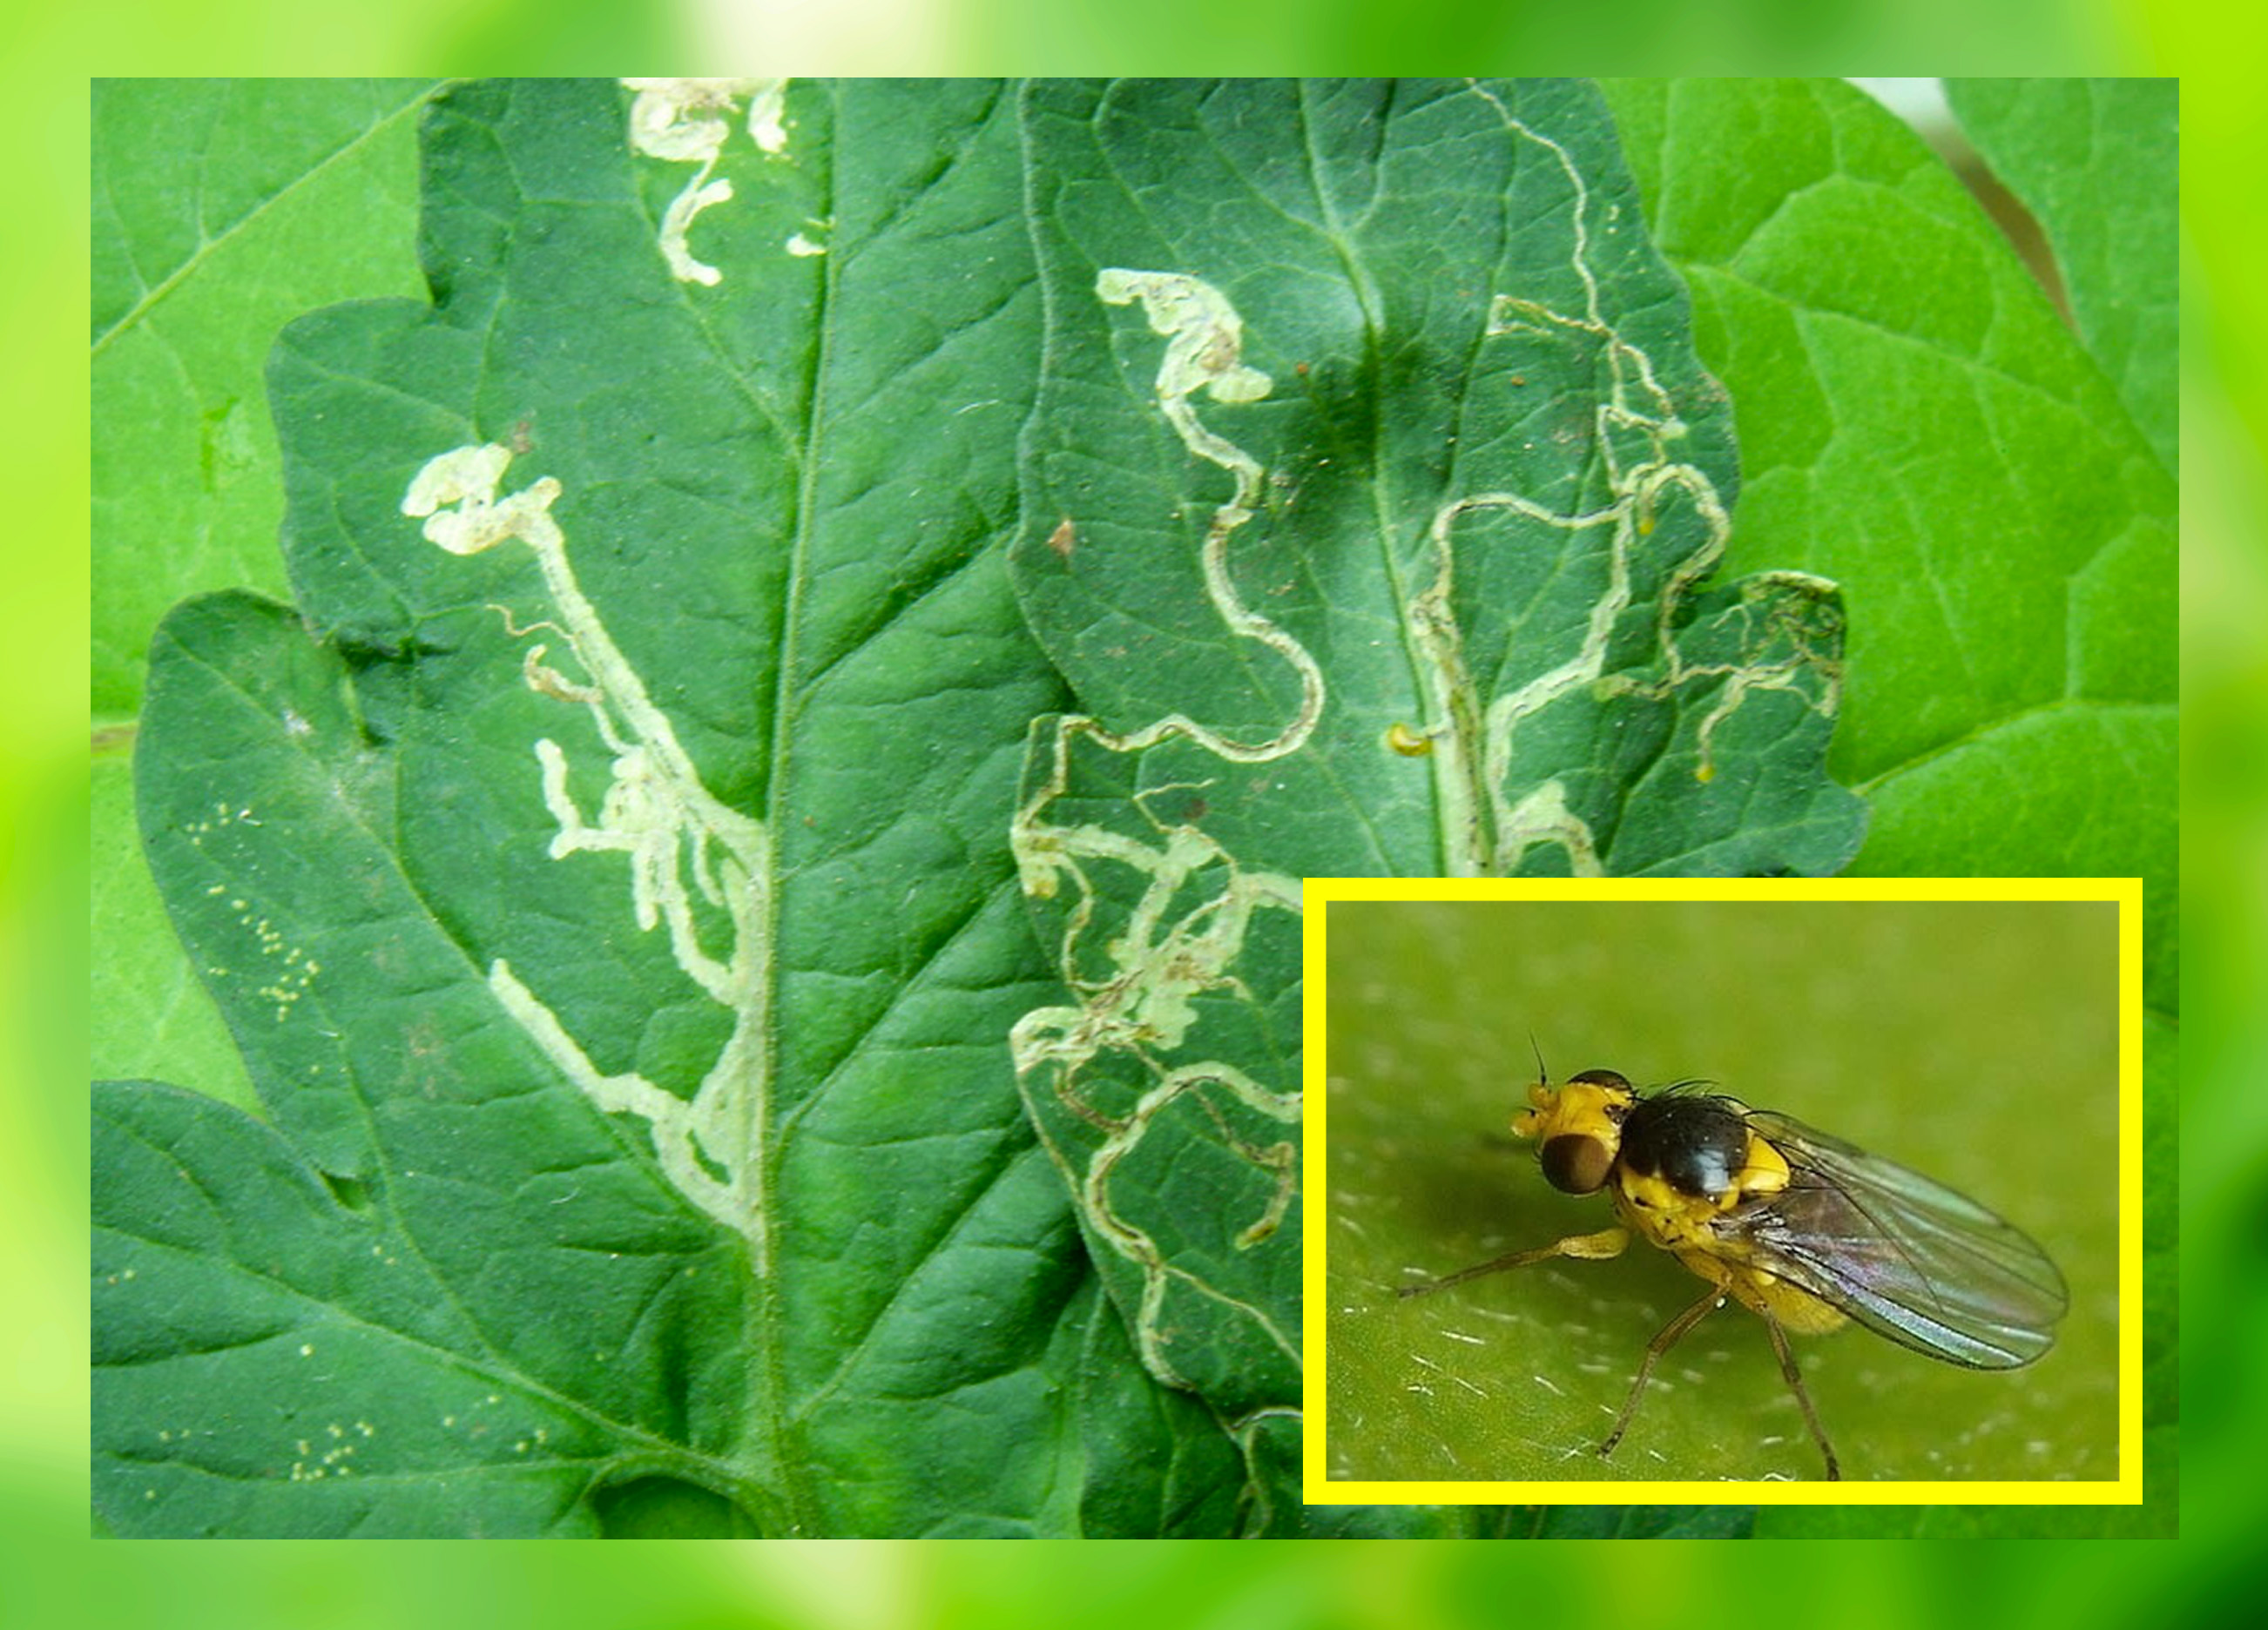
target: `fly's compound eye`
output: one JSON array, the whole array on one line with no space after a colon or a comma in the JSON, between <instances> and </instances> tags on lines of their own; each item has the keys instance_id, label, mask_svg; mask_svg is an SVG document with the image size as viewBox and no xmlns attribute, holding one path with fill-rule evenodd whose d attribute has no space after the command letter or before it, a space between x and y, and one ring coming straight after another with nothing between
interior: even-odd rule
<instances>
[{"instance_id":1,"label":"fly's compound eye","mask_svg":"<svg viewBox=\"0 0 2268 1630\"><path fill-rule=\"evenodd\" d=\"M1595 1193L1605 1184L1615 1160L1615 1149L1598 1136L1570 1133L1548 1139L1539 1151L1540 1164L1548 1181L1563 1192L1578 1195Z\"/></svg>"},{"instance_id":2,"label":"fly's compound eye","mask_svg":"<svg viewBox=\"0 0 2268 1630\"><path fill-rule=\"evenodd\" d=\"M1616 1092L1626 1094L1631 1090L1628 1078L1615 1070L1600 1068L1586 1070L1569 1077L1569 1084L1589 1083Z\"/></svg>"}]
</instances>

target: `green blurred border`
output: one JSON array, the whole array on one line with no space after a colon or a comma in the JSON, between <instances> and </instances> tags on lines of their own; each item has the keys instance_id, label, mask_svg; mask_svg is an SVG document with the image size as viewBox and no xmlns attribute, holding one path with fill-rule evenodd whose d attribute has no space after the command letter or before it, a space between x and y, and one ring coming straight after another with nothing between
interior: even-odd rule
<instances>
[{"instance_id":1,"label":"green blurred border","mask_svg":"<svg viewBox=\"0 0 2268 1630\"><path fill-rule=\"evenodd\" d=\"M85 1553L84 1219L85 806L84 550L46 541L84 534L85 372L70 321L87 290L85 77L89 73L556 71L637 51L646 72L681 65L672 41L723 39L665 8L428 0L335 8L153 1L47 9L10 28L4 287L7 469L33 503L13 517L16 619L0 764L0 959L11 1000L0 1109L0 1222L6 1223L11 1384L0 1391L0 1505L8 1512L7 1597L27 1623L119 1612L164 1624L213 1614L236 1625L467 1621L546 1608L586 1624L832 1622L859 1630L919 1622L1059 1622L1065 1589L1086 1586L1096 1616L1224 1615L1244 1626L1497 1621L1516 1568L1521 1612L1595 1619L1597 1573L1525 1568L1498 1546L1105 1547L802 1547L635 1560L593 1552L424 1549L259 1546ZM1779 5L1697 9L1678 27L1647 27L1626 8L1489 4L1052 7L1046 36L1028 31L1034 5L967 0L895 18L889 5L843 4L827 23L747 22L704 56L856 72L1152 64L1288 71L1372 66L1575 66L1628 72L1845 68L1936 55L1941 70L2183 75L2184 262L2184 770L2190 1031L2183 1093L2187 1435L2181 1546L1973 1547L1927 1553L1842 1545L1815 1557L1775 1553L1770 1595L1864 1623L1987 1613L2001 1623L2075 1626L2214 1616L2256 1581L2257 1443L2268 1437L2261 1354L2268 1345L2268 1266L2257 1242L2268 1191L2268 1032L2257 993L2268 986L2268 219L2256 202L2268 159L2268 47L2254 8L2161 0L2073 0L2053 26L2014 36L1998 0L1841 8L1881 24L1874 45ZM1696 1587L1756 1588L1740 1553L1658 1545L1624 1553L1610 1578L1617 1601L1712 1601Z\"/></svg>"}]
</instances>

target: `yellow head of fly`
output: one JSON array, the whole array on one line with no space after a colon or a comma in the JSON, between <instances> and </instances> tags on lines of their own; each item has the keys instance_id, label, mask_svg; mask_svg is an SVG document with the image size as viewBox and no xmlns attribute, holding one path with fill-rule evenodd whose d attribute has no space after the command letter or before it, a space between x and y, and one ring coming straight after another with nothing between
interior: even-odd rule
<instances>
[{"instance_id":1,"label":"yellow head of fly","mask_svg":"<svg viewBox=\"0 0 2268 1630\"><path fill-rule=\"evenodd\" d=\"M1517 1136L1539 1139L1538 1159L1548 1180L1563 1192L1576 1194L1594 1193L1607 1182L1620 1151L1622 1125L1638 1099L1629 1081L1616 1071L1596 1069L1579 1073L1557 1088L1542 1081L1528 1090L1531 1108L1515 1116L1511 1128Z\"/></svg>"}]
</instances>

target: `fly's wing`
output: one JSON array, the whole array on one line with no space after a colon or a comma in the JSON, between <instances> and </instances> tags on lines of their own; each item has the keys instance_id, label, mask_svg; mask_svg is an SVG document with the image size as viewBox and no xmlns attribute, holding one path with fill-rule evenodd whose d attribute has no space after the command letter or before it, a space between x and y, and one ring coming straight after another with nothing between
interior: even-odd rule
<instances>
[{"instance_id":1,"label":"fly's wing","mask_svg":"<svg viewBox=\"0 0 2268 1630\"><path fill-rule=\"evenodd\" d=\"M1747 1258L1894 1341L1948 1362L1979 1369L2014 1368L2045 1353L2069 1301L2061 1274L2033 1240L1989 1210L1940 1184L1778 1114L1750 1111L1749 1126L1780 1149L1792 1168L1789 1188L1741 1208L1716 1224L1719 1236L1744 1245Z\"/></svg>"}]
</instances>

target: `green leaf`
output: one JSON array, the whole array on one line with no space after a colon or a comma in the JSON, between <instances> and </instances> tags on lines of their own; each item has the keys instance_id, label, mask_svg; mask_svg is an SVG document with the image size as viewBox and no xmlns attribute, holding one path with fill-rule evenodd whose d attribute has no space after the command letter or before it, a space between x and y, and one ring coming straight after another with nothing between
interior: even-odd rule
<instances>
[{"instance_id":1,"label":"green leaf","mask_svg":"<svg viewBox=\"0 0 2268 1630\"><path fill-rule=\"evenodd\" d=\"M95 80L91 98L93 176L92 222L92 705L97 719L130 717L139 701L149 635L162 611L189 592L242 584L280 593L284 583L272 541L282 513L278 457L261 380L261 363L281 324L322 302L416 291L416 268L407 250L414 180L414 119L430 81L268 80Z\"/></svg>"},{"instance_id":2,"label":"green leaf","mask_svg":"<svg viewBox=\"0 0 2268 1630\"><path fill-rule=\"evenodd\" d=\"M1064 989L1017 1027L1019 1081L1150 1370L1239 1421L1299 1405L1299 878L1357 873L1832 870L1857 844L1862 810L1820 771L1837 705L1840 614L1832 584L1775 575L1710 586L1737 476L1724 396L1692 358L1683 291L1646 242L1603 106L1578 84L1038 84L1026 92L1023 122L1048 331L1041 396L1022 444L1024 523L1012 562L1024 610L1080 706L1035 728L1013 841Z\"/></svg>"},{"instance_id":3,"label":"green leaf","mask_svg":"<svg viewBox=\"0 0 2268 1630\"><path fill-rule=\"evenodd\" d=\"M130 760L121 755L97 759L92 778L92 816L97 857L107 857L102 839L114 834L125 851L93 869L90 905L100 952L91 971L89 988L91 1076L129 1079L162 1069L185 1083L247 1109L257 1102L240 1055L167 921L165 908L141 855L135 820Z\"/></svg>"},{"instance_id":4,"label":"green leaf","mask_svg":"<svg viewBox=\"0 0 2268 1630\"><path fill-rule=\"evenodd\" d=\"M1999 180L2027 206L2046 234L2079 334L2169 472L2178 468L2178 365L2177 81L2171 79L1954 79L1945 81L1947 98L1970 138Z\"/></svg>"},{"instance_id":5,"label":"green leaf","mask_svg":"<svg viewBox=\"0 0 2268 1630\"><path fill-rule=\"evenodd\" d=\"M1852 610L1845 709L1830 767L1867 796L1874 814L1857 868L1872 875L2140 876L2146 880L2146 1002L2161 1014L2176 1012L2176 486L2145 430L1957 180L1910 131L1864 94L1837 82L1682 81L1609 84L1658 240L1693 290L1696 345L1734 400L1746 471L1729 562L1805 569L1837 580Z\"/></svg>"},{"instance_id":6,"label":"green leaf","mask_svg":"<svg viewBox=\"0 0 2268 1630\"><path fill-rule=\"evenodd\" d=\"M1611 1223L1603 1201L1558 1193L1506 1127L1535 1071L1530 1032L1557 1081L1587 1068L1616 1068L1643 1085L1701 1076L1755 1106L1780 1111L1970 1193L2036 1237L2066 1274L2073 1301L2051 1353L2014 1374L1962 1370L1855 1329L1794 1341L1804 1380L1849 1479L2105 1479L2117 1469L2118 1297L2117 955L2110 908L2098 904L1335 903L1329 914L1329 1476L1336 1479L1559 1481L1818 1478L1822 1466L1759 1321L1734 1307L1709 1317L1670 1351L1614 1456L1597 1456L1650 1340L1704 1289L1668 1254L1635 1245L1616 1260L1535 1264L1409 1300L1396 1289Z\"/></svg>"},{"instance_id":7,"label":"green leaf","mask_svg":"<svg viewBox=\"0 0 2268 1630\"><path fill-rule=\"evenodd\" d=\"M151 637L160 614L186 594L237 585L283 591L283 563L273 542L284 507L279 459L261 371L279 326L321 302L414 293L415 114L429 81L98 79L92 85L91 705L99 726L91 841L96 883L91 914L93 941L104 948L90 1010L91 1070L95 1076L164 1074L244 1104L253 1101L243 1068L159 911L131 813L127 759Z\"/></svg>"},{"instance_id":8,"label":"green leaf","mask_svg":"<svg viewBox=\"0 0 2268 1630\"><path fill-rule=\"evenodd\" d=\"M1211 1413L1145 1377L1086 1262L1061 1186L1023 1121L1003 1039L1042 991L1004 838L1025 723L1060 703L1010 598L998 547L1015 511L1012 431L1030 396L1036 327L1011 102L998 84L797 86L775 121L731 109L713 167L631 151L632 99L615 85L541 83L456 90L428 114L423 250L437 304L370 303L326 312L290 329L270 368L290 488L285 545L296 608L235 593L190 602L159 633L136 765L141 819L162 892L274 1124L149 1084L103 1089L96 1166L94 1475L99 1515L121 1533L1218 1532L1281 1519ZM648 106L659 143L703 132Z\"/></svg>"},{"instance_id":9,"label":"green leaf","mask_svg":"<svg viewBox=\"0 0 2268 1630\"><path fill-rule=\"evenodd\" d=\"M1136 753L1158 738L1152 786L1245 768L1198 817L1234 852L1245 830L1285 831L1278 863L1291 874L1832 870L1857 841L1859 807L1818 773L1835 707L1839 616L1831 585L1771 577L1699 589L1726 542L1721 520L1738 485L1725 397L1691 356L1683 290L1646 243L1604 108L1584 85L1037 84L1027 96L1035 223L1049 308L1045 383L1024 450L1026 516L1014 567L1027 614L1096 721L1058 731L1071 759ZM1144 209L1143 199L1170 186L1176 208ZM1029 779L1044 786L1054 765L1040 753Z\"/></svg>"},{"instance_id":10,"label":"green leaf","mask_svg":"<svg viewBox=\"0 0 2268 1630\"><path fill-rule=\"evenodd\" d=\"M99 1300L180 1267L148 1237L240 1182L245 1228L202 1263L277 1263L266 1228L306 1183L431 1255L424 1301L468 1308L482 1340L453 1358L602 1434L523 1525L568 1531L1417 1531L1483 1524L1479 1514L1299 1514L1292 1504L1295 1196L1285 1184L1299 997L1287 879L1314 873L1570 869L1590 848L1605 870L1829 870L1855 842L1857 805L1821 777L1845 603L1787 569L1840 582L1859 639L1836 763L1895 806L1879 869L2148 871L2154 1002L2170 1013L2170 489L2104 384L1927 156L1839 90L1734 85L1614 95L1682 251L1699 293L1696 313L1644 241L1623 162L1589 93L1564 87L1404 88L1286 87L1034 87L1020 113L998 86L795 88L777 126L734 114L715 173L736 195L687 217L699 166L623 154L624 97L590 87L473 88L443 103L429 148L424 262L441 304L338 312L294 330L275 375L290 464L291 615L240 597L192 606L166 634L138 775L162 885L276 1121L273 1134L217 1112L188 1184L103 1186ZM212 1444L274 1423L262 1387L227 1389L236 1307L166 1302L175 1347L98 1378L99 1479L122 1531L211 1530L249 1484ZM552 1369L581 1308L512 1276L585 1237L532 1210L596 1137L652 1267L712 1260L740 1289L654 1304L670 1406ZM509 450L502 501L553 476L563 558L607 643L618 753L599 730L592 637L523 540L446 557L398 512L410 479L442 452ZM710 1209L747 1147L696 1150L574 1091L691 1104L719 1061L772 1091L763 1172L784 1254L768 1267ZM1601 548L1514 504L1456 510L1446 595L1431 526L1462 494L1538 492L1558 518L1617 504L1661 435L1681 474L1635 548L1627 613L1593 640ZM1238 316L1241 373L1161 400L1156 282L1097 294L1107 269L1197 278ZM472 1097L542 1119L526 1151L474 1147L453 1208L416 1191L439 1112ZM306 1332L344 1322L416 1373L387 1304L321 1265L288 1284ZM148 457L98 457L103 503L148 464L147 516L194 488L208 440L173 434ZM1734 503L1729 412L1694 349L1734 390L1749 470L1727 560L1763 577L1684 581L1717 540L1700 485ZM1550 402L1597 403L1641 352L1677 416L1554 421ZM1167 400L1265 473L1206 580L1205 544L1244 477L1167 416ZM722 870L757 822L771 923L751 937ZM424 1464L360 1529L450 1529ZM759 936L771 973L761 1020L703 986ZM261 1531L327 1531L346 1509L328 1479ZM1603 317L1590 329L1572 241L1580 184ZM122 709L155 583L114 636ZM689 767L625 723L628 673ZM1035 957L1014 894L1052 877ZM187 1467L160 1501L110 1472ZM97 437L159 400L99 397ZM1484 116L1491 96L1569 158ZM1020 795L1013 742L1040 716Z\"/></svg>"}]
</instances>

